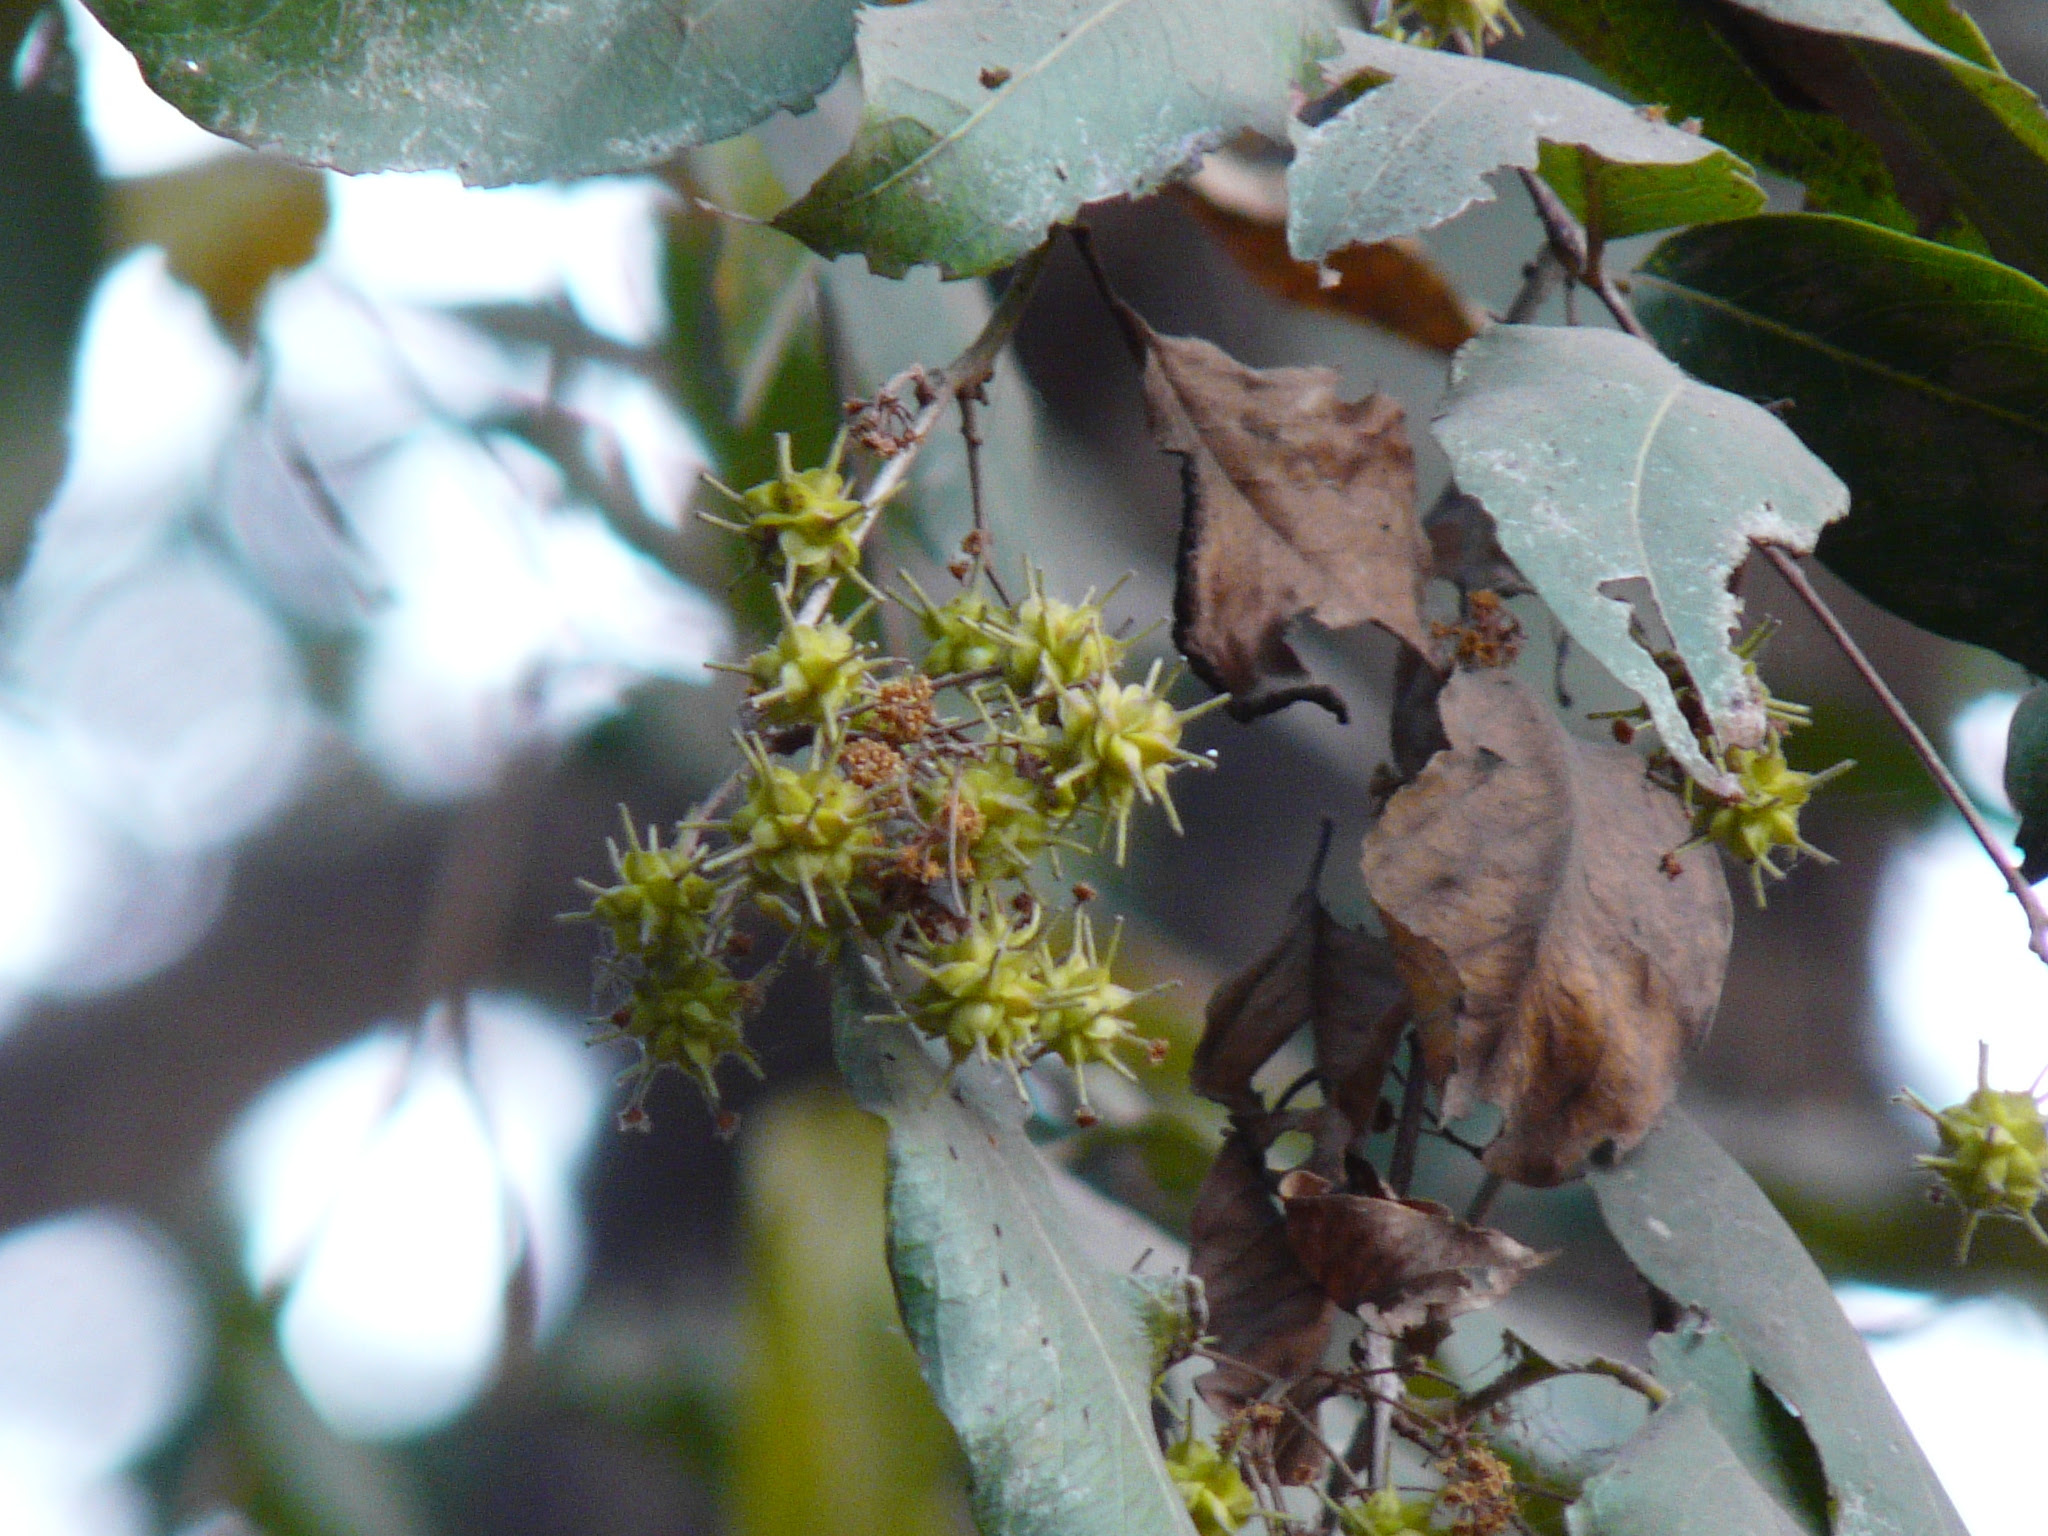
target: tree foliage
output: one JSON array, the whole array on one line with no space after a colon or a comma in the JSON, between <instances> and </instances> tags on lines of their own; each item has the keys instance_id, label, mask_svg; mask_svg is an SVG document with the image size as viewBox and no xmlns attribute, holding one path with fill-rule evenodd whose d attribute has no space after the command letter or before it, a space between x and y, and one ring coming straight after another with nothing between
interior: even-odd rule
<instances>
[{"instance_id":1,"label":"tree foliage","mask_svg":"<svg viewBox=\"0 0 2048 1536\"><path fill-rule=\"evenodd\" d=\"M453 167L483 183L668 166L690 191L742 218L698 224L673 257L693 367L684 388L732 489L710 510L769 577L734 777L688 820L615 849L616 882L591 888L615 1035L639 1054L630 1123L653 1072L674 1069L710 1097L784 957L834 965L841 1069L889 1130L888 1246L903 1323L968 1460L976 1516L987 1536L1224 1530L1258 1510L1355 1532L1961 1532L1814 1266L1754 1185L1671 1101L1719 1001L1734 925L1723 860L1747 867L1759 900L1825 778L1786 757L1807 712L1773 696L1732 578L1753 557L1790 574L1810 551L1864 596L1919 624L2048 669L2039 591L2048 563L2048 115L1946 0L1529 0L1615 89L1485 59L1509 19L1498 0L1350 8L1321 0L915 0L912 4L265 0L264 5L98 1L157 89L201 123L267 151L342 169ZM1110 1273L1071 1232L1018 1102L1089 1104L1088 1071L1130 1070L1142 1000L1068 865L1124 847L1132 817L1172 809L1191 708L1098 596L1057 593L1025 562L1042 530L992 510L982 455L1029 451L990 377L1049 259L1090 205L1172 187L1194 201L1258 282L1456 352L1436 434L1458 493L1422 517L1408 426L1388 399L1344 400L1328 370L1249 368L1206 342L1155 333L1075 241L1136 360L1154 440L1179 466L1184 505L1171 641L1242 722L1305 700L1346 712L1289 642L1294 625L1377 625L1399 643L1390 764L1361 853L1373 931L1336 923L1310 881L1273 950L1213 996L1191 1083L1231 1117L1194 1207L1189 1287ZM1416 1187L1422 1137L1473 1154L1493 1187L1590 1180L1606 1223L1663 1305L1649 1372L1610 1361L1554 1362L1509 1337L1492 1372L1458 1379L1442 1347L1544 1257ZM1546 230L1513 315L1478 318L1403 241L1520 180ZM1581 1374L1635 1394L1634 1435L1570 1474L1529 1465L1507 1427L1523 1396ZM790 199L744 145L678 155L810 104L853 58L862 104L845 153ZM1514 669L1525 642L1513 601L1548 614L1639 700L1593 741ZM947 307L956 350L858 377L906 309ZM912 500L943 591L894 579L871 537ZM825 259L846 255L882 278L1008 274L1000 299L828 273L828 330L811 302ZM2032 1223L2030 1184L2002 1142L1971 1164L1989 1210ZM2032 723L2012 773L2038 872L2043 751ZM1527 324L1555 282L1602 310L1596 324ZM927 462L957 416L966 444L951 499ZM1797 181L1806 212L1764 214L1757 170ZM1632 275L1612 269L1611 241L1671 231ZM2008 1093L2004 1135L2032 1149L2039 1105ZM1324 1441L1333 1398L1357 1406L1355 1442ZM2005 863L2044 954L2048 915ZM766 957L743 928L763 913L784 949ZM1233 166L1265 191L1220 191Z\"/></svg>"}]
</instances>

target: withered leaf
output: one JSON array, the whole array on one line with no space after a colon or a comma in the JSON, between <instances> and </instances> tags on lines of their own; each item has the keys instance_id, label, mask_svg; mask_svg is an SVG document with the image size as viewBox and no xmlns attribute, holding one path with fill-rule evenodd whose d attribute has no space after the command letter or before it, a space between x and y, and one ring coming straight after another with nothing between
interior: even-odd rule
<instances>
[{"instance_id":1,"label":"withered leaf","mask_svg":"<svg viewBox=\"0 0 2048 1536\"><path fill-rule=\"evenodd\" d=\"M1484 1157L1490 1171L1525 1184L1550 1185L1569 1178L1603 1142L1626 1150L1647 1131L1673 1092L1686 1052L1708 1029L1725 974L1733 920L1726 883L1711 848L1668 859L1688 836L1688 819L1677 796L1647 778L1643 760L1620 746L1575 740L1536 696L1505 672L1466 672L1453 677L1438 701L1450 747L1393 797L1363 845L1363 871L1414 997L1429 1071L1443 1087L1445 1115L1456 1118L1481 1100L1501 1107L1506 1120Z\"/></svg>"},{"instance_id":2,"label":"withered leaf","mask_svg":"<svg viewBox=\"0 0 2048 1536\"><path fill-rule=\"evenodd\" d=\"M1327 368L1248 369L1205 340L1159 336L1126 309L1121 316L1144 355L1144 392L1151 429L1162 450L1181 459L1184 503L1175 609L1174 641L1201 679L1233 696L1230 713L1246 721L1298 701L1314 701L1344 720L1347 710L1332 688L1313 680L1285 637L1286 626L1305 614L1334 629L1373 621L1424 653L1430 649L1420 607L1432 557L1416 515L1413 454L1400 405L1382 394L1347 403L1337 396L1338 375Z\"/></svg>"},{"instance_id":3,"label":"withered leaf","mask_svg":"<svg viewBox=\"0 0 2048 1536\"><path fill-rule=\"evenodd\" d=\"M1258 1115L1264 1103L1251 1086L1254 1075L1304 1025L1312 1029L1317 1071L1325 1086L1325 1097L1355 1128L1370 1122L1386 1071L1407 1023L1406 994L1387 941L1340 925L1321 903L1312 884L1294 901L1289 928L1268 952L1218 987L1212 995L1190 1073L1190 1086L1239 1115ZM1340 1156L1346 1131L1335 1149Z\"/></svg>"},{"instance_id":4,"label":"withered leaf","mask_svg":"<svg viewBox=\"0 0 2048 1536\"><path fill-rule=\"evenodd\" d=\"M1352 245L1330 253L1323 268L1337 280L1330 283L1315 264L1296 259L1287 246L1284 178L1276 166L1268 192L1258 171L1213 154L1192 182L1176 189L1182 204L1244 272L1264 289L1291 303L1372 323L1415 345L1450 354L1477 332L1480 317L1428 258L1419 242L1409 239Z\"/></svg>"},{"instance_id":5,"label":"withered leaf","mask_svg":"<svg viewBox=\"0 0 2048 1536\"><path fill-rule=\"evenodd\" d=\"M1196 1389L1213 1410L1226 1418L1269 1395L1272 1386L1306 1377L1321 1360L1337 1310L1294 1255L1286 1223L1267 1186L1262 1148L1253 1133L1240 1126L1225 1140L1198 1194L1191 1225L1191 1272L1203 1282L1211 1331L1219 1351L1239 1363L1220 1365L1196 1380ZM1318 1471L1320 1453L1293 1420L1276 1438L1275 1461L1285 1481L1304 1482ZM1304 1379L1287 1393L1299 1411L1311 1414L1327 1388Z\"/></svg>"},{"instance_id":6,"label":"withered leaf","mask_svg":"<svg viewBox=\"0 0 2048 1536\"><path fill-rule=\"evenodd\" d=\"M1424 1324L1443 1324L1459 1314L1492 1304L1546 1258L1497 1230L1467 1225L1438 1202L1341 1192L1313 1172L1297 1169L1284 1176L1279 1185L1289 1241L1303 1266L1335 1304L1348 1310L1372 1308L1387 1332L1400 1333Z\"/></svg>"}]
</instances>

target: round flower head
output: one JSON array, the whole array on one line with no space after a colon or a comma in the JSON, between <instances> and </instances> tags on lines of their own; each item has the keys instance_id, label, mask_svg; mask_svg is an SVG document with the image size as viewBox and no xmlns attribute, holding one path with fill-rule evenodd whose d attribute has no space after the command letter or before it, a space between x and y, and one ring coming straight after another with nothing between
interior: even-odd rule
<instances>
[{"instance_id":1,"label":"round flower head","mask_svg":"<svg viewBox=\"0 0 2048 1536\"><path fill-rule=\"evenodd\" d=\"M1917 1157L1917 1164L1939 1175L1944 1192L1967 1214L1956 1262L1965 1263L1977 1227L1987 1215L2017 1220L2046 1247L2048 1236L2033 1213L2048 1184L2048 1128L2040 1101L2030 1092L1992 1090L1988 1085L1988 1047L1980 1046L1979 1086L1963 1103L1937 1111L1908 1089L1898 1099L1928 1116L1936 1125L1939 1153Z\"/></svg>"},{"instance_id":2,"label":"round flower head","mask_svg":"<svg viewBox=\"0 0 2048 1536\"><path fill-rule=\"evenodd\" d=\"M742 744L754 770L744 798L725 827L734 845L706 863L707 871L743 863L763 907L795 924L807 920L821 929L828 926L827 905L851 919L854 915L849 893L860 861L880 851L881 842L865 790L840 773L832 759L819 758L803 769L772 763L757 740L745 738Z\"/></svg>"},{"instance_id":3,"label":"round flower head","mask_svg":"<svg viewBox=\"0 0 2048 1536\"><path fill-rule=\"evenodd\" d=\"M1021 699L1037 693L1093 683L1113 673L1128 646L1105 631L1102 605L1092 600L1092 593L1076 606L1047 596L1039 572L1029 573L1030 592L1011 617L998 627L1004 645L1001 660L1006 681Z\"/></svg>"},{"instance_id":4,"label":"round flower head","mask_svg":"<svg viewBox=\"0 0 2048 1536\"><path fill-rule=\"evenodd\" d=\"M787 598L778 594L785 622L773 645L749 658L744 669L750 681L749 703L763 723L776 726L812 725L831 735L844 714L872 694L874 685L864 650L851 631L868 610L864 607L844 623L829 618L816 624L799 623L789 614Z\"/></svg>"},{"instance_id":5,"label":"round flower head","mask_svg":"<svg viewBox=\"0 0 2048 1536\"><path fill-rule=\"evenodd\" d=\"M588 881L577 882L592 898L588 913L569 915L585 917L606 927L618 955L650 962L686 950L702 949L707 943L718 896L717 886L700 872L701 856L695 838L679 832L676 842L664 848L657 831L650 827L645 844L622 806L626 845L623 851L615 841L607 844L619 883L605 888Z\"/></svg>"},{"instance_id":6,"label":"round flower head","mask_svg":"<svg viewBox=\"0 0 2048 1536\"><path fill-rule=\"evenodd\" d=\"M674 1070L696 1083L716 1113L721 1105L715 1070L727 1059L737 1059L758 1077L761 1068L744 1041L742 1026L749 991L718 959L698 953L649 970L634 980L628 1000L611 1018L612 1032L598 1037L599 1041L630 1038L639 1044L642 1059L624 1075L633 1085L621 1125L645 1126L642 1104L653 1076L663 1070ZM730 1122L720 1113L721 1128Z\"/></svg>"},{"instance_id":7,"label":"round flower head","mask_svg":"<svg viewBox=\"0 0 2048 1536\"><path fill-rule=\"evenodd\" d=\"M919 666L926 677L939 678L987 671L1003 663L1005 648L992 627L1003 613L985 594L971 589L959 593L944 604L935 605L912 583L919 605L919 622L929 644Z\"/></svg>"},{"instance_id":8,"label":"round flower head","mask_svg":"<svg viewBox=\"0 0 2048 1536\"><path fill-rule=\"evenodd\" d=\"M793 467L788 434L777 434L778 474L740 494L717 487L738 504L747 521L739 523L707 516L706 520L746 536L765 549L773 549L783 561L785 589L832 577L857 576L861 557L860 532L864 510L862 502L847 495L845 481L839 470L845 440L843 432L835 441L824 466L799 472Z\"/></svg>"},{"instance_id":9,"label":"round flower head","mask_svg":"<svg viewBox=\"0 0 2048 1536\"><path fill-rule=\"evenodd\" d=\"M1164 1456L1170 1475L1200 1536L1230 1536L1254 1513L1256 1502L1234 1460L1219 1453L1210 1443L1195 1438L1191 1423L1183 1437L1168 1448Z\"/></svg>"},{"instance_id":10,"label":"round flower head","mask_svg":"<svg viewBox=\"0 0 2048 1536\"><path fill-rule=\"evenodd\" d=\"M1088 1098L1085 1068L1099 1062L1128 1077L1133 1074L1115 1052L1126 1045L1138 1045L1151 1054L1164 1046L1143 1038L1125 1012L1142 995L1110 979L1121 933L1112 939L1107 957L1098 958L1091 925L1085 913L1075 913L1069 952L1056 962L1041 945L1044 991L1037 1027L1038 1043L1045 1052L1059 1056L1075 1072L1082 1124L1091 1124L1095 1117Z\"/></svg>"},{"instance_id":11,"label":"round flower head","mask_svg":"<svg viewBox=\"0 0 2048 1536\"><path fill-rule=\"evenodd\" d=\"M1228 700L1223 696L1188 711L1176 711L1164 696L1156 661L1143 684L1119 684L1107 676L1091 686L1064 689L1058 701L1061 734L1053 748L1057 787L1080 796L1095 795L1116 832L1116 859L1121 864L1125 854L1128 821L1134 802L1159 803L1177 833L1181 827L1166 784L1171 771L1185 764L1210 767L1209 760L1181 748L1180 739L1185 722Z\"/></svg>"},{"instance_id":12,"label":"round flower head","mask_svg":"<svg viewBox=\"0 0 2048 1536\"><path fill-rule=\"evenodd\" d=\"M967 863L978 879L985 881L1012 879L1022 875L1053 841L1054 831L1047 814L1041 786L1024 777L1004 755L992 755L961 770L953 781L927 779L919 784L919 809L949 855Z\"/></svg>"},{"instance_id":13,"label":"round flower head","mask_svg":"<svg viewBox=\"0 0 2048 1536\"><path fill-rule=\"evenodd\" d=\"M1002 1063L1015 1078L1036 1047L1035 1028L1042 1005L1044 982L1031 948L1041 921L1036 911L1026 919L986 898L979 902L962 933L947 941L926 943L906 961L924 979L908 999L907 1010L913 1025L928 1036L945 1041L957 1062L972 1055Z\"/></svg>"},{"instance_id":14,"label":"round flower head","mask_svg":"<svg viewBox=\"0 0 2048 1536\"><path fill-rule=\"evenodd\" d=\"M1336 1506L1337 1530L1344 1536L1431 1536L1430 1505L1428 1500L1403 1498L1393 1487L1383 1487L1361 1500L1353 1500Z\"/></svg>"},{"instance_id":15,"label":"round flower head","mask_svg":"<svg viewBox=\"0 0 2048 1536\"><path fill-rule=\"evenodd\" d=\"M1740 799L1702 805L1695 820L1695 842L1714 841L1733 857L1749 865L1757 904L1764 905L1764 878L1782 879L1786 872L1773 863L1773 853L1782 847L1829 864L1833 859L1804 840L1799 824L1800 813L1817 789L1854 765L1842 762L1818 774L1792 769L1785 758L1782 735L1773 727L1762 749L1732 748L1727 755L1727 765L1739 780Z\"/></svg>"}]
</instances>

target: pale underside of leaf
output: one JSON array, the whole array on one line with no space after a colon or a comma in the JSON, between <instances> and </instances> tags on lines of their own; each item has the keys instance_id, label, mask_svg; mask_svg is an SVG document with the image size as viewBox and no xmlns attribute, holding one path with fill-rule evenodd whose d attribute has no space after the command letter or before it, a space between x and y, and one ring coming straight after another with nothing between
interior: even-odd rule
<instances>
[{"instance_id":1,"label":"pale underside of leaf","mask_svg":"<svg viewBox=\"0 0 2048 1536\"><path fill-rule=\"evenodd\" d=\"M1801 1528L1760 1488L1722 1436L1696 1396L1688 1390L1654 1413L1640 1431L1623 1447L1612 1466L1587 1483L1579 1500L1568 1510L1566 1527L1571 1536L1802 1536Z\"/></svg>"},{"instance_id":2,"label":"pale underside of leaf","mask_svg":"<svg viewBox=\"0 0 2048 1536\"><path fill-rule=\"evenodd\" d=\"M1152 190L1232 134L1251 127L1277 136L1285 119L1289 92L1335 37L1322 0L1259 0L1219 7L1202 0L1050 0L1025 7L1006 0L925 0L918 5L863 10L857 44L866 99L861 128L846 155L777 223L828 256L860 251L885 276L930 262L952 277L991 272L1018 259L1089 202Z\"/></svg>"},{"instance_id":3,"label":"pale underside of leaf","mask_svg":"<svg viewBox=\"0 0 2048 1536\"><path fill-rule=\"evenodd\" d=\"M1798 1417L1820 1455L1833 1507L1834 1536L1964 1536L1965 1529L1821 1272L1760 1187L1689 1117L1674 1105L1632 1154L1588 1174L1604 1222L1646 1280L1676 1300L1710 1318L1773 1393Z\"/></svg>"},{"instance_id":4,"label":"pale underside of leaf","mask_svg":"<svg viewBox=\"0 0 2048 1536\"><path fill-rule=\"evenodd\" d=\"M851 53L857 0L426 0L361 5L339 0L101 0L93 7L114 34L135 51L153 88L205 127L258 148L346 171L457 169L469 182L488 185L641 168L684 148L737 134L780 109L803 109L833 81Z\"/></svg>"},{"instance_id":5,"label":"pale underside of leaf","mask_svg":"<svg viewBox=\"0 0 2048 1536\"><path fill-rule=\"evenodd\" d=\"M843 978L834 1029L840 1065L860 1102L890 1122L888 1245L901 1313L936 1399L958 1434L967 1457L977 1523L984 1536L1187 1536L1192 1528L1156 1443L1149 1406L1154 1360L1133 1286L1101 1269L1081 1248L1035 1149L1022 1132L1023 1106L1006 1079L970 1063L948 1076L904 1024L873 1015L887 1003L858 981Z\"/></svg>"},{"instance_id":6,"label":"pale underside of leaf","mask_svg":"<svg viewBox=\"0 0 2048 1536\"><path fill-rule=\"evenodd\" d=\"M1296 152L1290 176L1289 240L1295 255L1312 261L1353 242L1376 242L1430 228L1493 196L1485 176L1507 167L1536 168L1542 143L1580 145L1613 163L1692 168L1705 199L1724 200L1732 190L1753 212L1762 202L1744 164L1698 136L1644 117L1626 103L1576 81L1499 63L1398 44L1347 31L1343 51L1323 66L1330 79L1382 80L1324 124L1289 126Z\"/></svg>"},{"instance_id":7,"label":"pale underside of leaf","mask_svg":"<svg viewBox=\"0 0 2048 1536\"><path fill-rule=\"evenodd\" d=\"M1687 837L1690 823L1676 795L1649 780L1642 760L1623 747L1571 738L1549 708L1507 673L1463 672L1448 683L1438 703L1451 746L1394 796L1363 845L1363 873L1414 991L1431 1075L1445 1084L1445 1114L1455 1118L1480 1101L1500 1106L1506 1121L1484 1158L1490 1170L1520 1182L1548 1186L1569 1177L1603 1143L1629 1147L1648 1130L1671 1095L1688 1049L1704 1034L1718 1001L1732 933L1732 906L1713 850L1690 851L1669 874L1664 861Z\"/></svg>"},{"instance_id":8,"label":"pale underside of leaf","mask_svg":"<svg viewBox=\"0 0 2048 1536\"><path fill-rule=\"evenodd\" d=\"M1204 340L1160 336L1129 316L1144 343L1146 409L1156 441L1183 462L1183 519L1174 639L1204 681L1233 696L1232 713L1245 720L1300 700L1318 702L1343 719L1344 705L1326 685L1315 683L1284 637L1288 623L1305 614L1334 629L1373 621L1421 652L1431 648L1420 608L1433 557L1416 513L1413 456L1398 403L1380 394L1345 403L1334 370L1314 368L1249 369Z\"/></svg>"},{"instance_id":9,"label":"pale underside of leaf","mask_svg":"<svg viewBox=\"0 0 2048 1536\"><path fill-rule=\"evenodd\" d=\"M1605 584L1641 578L1647 584L1660 622L1696 686L1720 748L1760 746L1766 728L1760 688L1730 642L1742 608L1728 584L1755 541L1808 552L1826 524L1848 512L1847 488L1778 418L1748 400L1694 382L1648 345L1616 331L1501 325L1465 346L1454 364L1453 389L1434 427L1459 485L1493 516L1502 549L1580 644L1643 699L1666 747L1707 789L1732 794L1734 777L1701 749L1666 676L1632 632L1630 603L1602 592Z\"/></svg>"}]
</instances>

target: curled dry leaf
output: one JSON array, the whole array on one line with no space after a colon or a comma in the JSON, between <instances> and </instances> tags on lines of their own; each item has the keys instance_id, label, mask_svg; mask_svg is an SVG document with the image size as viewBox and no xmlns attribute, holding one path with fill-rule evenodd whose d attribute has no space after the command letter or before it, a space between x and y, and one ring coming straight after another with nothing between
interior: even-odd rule
<instances>
[{"instance_id":1,"label":"curled dry leaf","mask_svg":"<svg viewBox=\"0 0 2048 1536\"><path fill-rule=\"evenodd\" d=\"M1263 288L1290 303L1372 323L1417 346L1444 353L1453 352L1480 329L1481 318L1431 262L1417 241L1401 239L1345 247L1330 253L1321 266L1295 258L1287 246L1285 178L1280 166L1267 170L1226 154L1212 154L1191 181L1175 189L1181 203L1243 272Z\"/></svg>"},{"instance_id":2,"label":"curled dry leaf","mask_svg":"<svg viewBox=\"0 0 2048 1536\"><path fill-rule=\"evenodd\" d=\"M1325 1086L1325 1101L1345 1121L1318 1136L1319 1152L1334 1163L1354 1129L1370 1123L1386 1072L1408 1021L1406 995L1388 942L1337 923L1310 886L1295 901L1289 929L1269 951L1216 989L1209 1002L1204 1034L1197 1047L1190 1075L1191 1087L1239 1115L1260 1115L1265 1105L1251 1083L1258 1070L1304 1025L1312 1029L1317 1071Z\"/></svg>"},{"instance_id":3,"label":"curled dry leaf","mask_svg":"<svg viewBox=\"0 0 2048 1536\"><path fill-rule=\"evenodd\" d=\"M1341 1192L1313 1172L1297 1169L1284 1176L1279 1185L1288 1239L1300 1263L1336 1305L1351 1310L1371 1308L1387 1332L1399 1334L1424 1325L1440 1326L1459 1314L1492 1304L1546 1258L1497 1230L1467 1225L1438 1202Z\"/></svg>"},{"instance_id":4,"label":"curled dry leaf","mask_svg":"<svg viewBox=\"0 0 2048 1536\"><path fill-rule=\"evenodd\" d=\"M1731 940L1732 910L1724 878L1710 848L1669 858L1688 836L1688 819L1677 796L1647 778L1642 759L1619 746L1576 740L1531 692L1505 672L1471 672L1454 676L1438 700L1450 747L1393 797L1363 845L1367 889L1382 911L1416 1007L1429 1072L1443 1086L1445 1115L1456 1118L1481 1100L1501 1107L1506 1120L1484 1159L1490 1171L1525 1184L1552 1185L1570 1177L1597 1146L1633 1147L1670 1099L1687 1049L1705 1033L1719 998Z\"/></svg>"},{"instance_id":5,"label":"curled dry leaf","mask_svg":"<svg viewBox=\"0 0 2048 1536\"><path fill-rule=\"evenodd\" d=\"M1250 369L1202 339L1161 337L1125 308L1119 314L1144 360L1144 390L1151 429L1162 450L1182 459L1184 504L1175 613L1174 641L1203 681L1232 695L1231 714L1246 721L1301 700L1317 702L1344 720L1347 710L1332 688L1314 681L1285 638L1286 626L1305 614L1334 629L1374 621L1421 652L1430 649L1420 608L1432 558L1416 514L1413 454L1400 405L1382 394L1347 403L1338 397L1336 372L1321 368Z\"/></svg>"},{"instance_id":6,"label":"curled dry leaf","mask_svg":"<svg viewBox=\"0 0 2048 1536\"><path fill-rule=\"evenodd\" d=\"M1236 1363L1219 1365L1196 1381L1196 1389L1215 1412L1228 1418L1267 1396L1275 1385L1297 1382L1286 1394L1300 1413L1311 1414L1327 1389L1306 1377L1319 1363L1336 1316L1335 1308L1293 1252L1287 1225L1267 1188L1262 1142L1241 1125L1225 1140L1198 1194L1191 1225L1191 1271L1202 1281L1217 1349ZM1321 1453L1290 1414L1289 1423L1275 1436L1274 1461L1284 1481L1308 1482L1320 1468Z\"/></svg>"}]
</instances>

